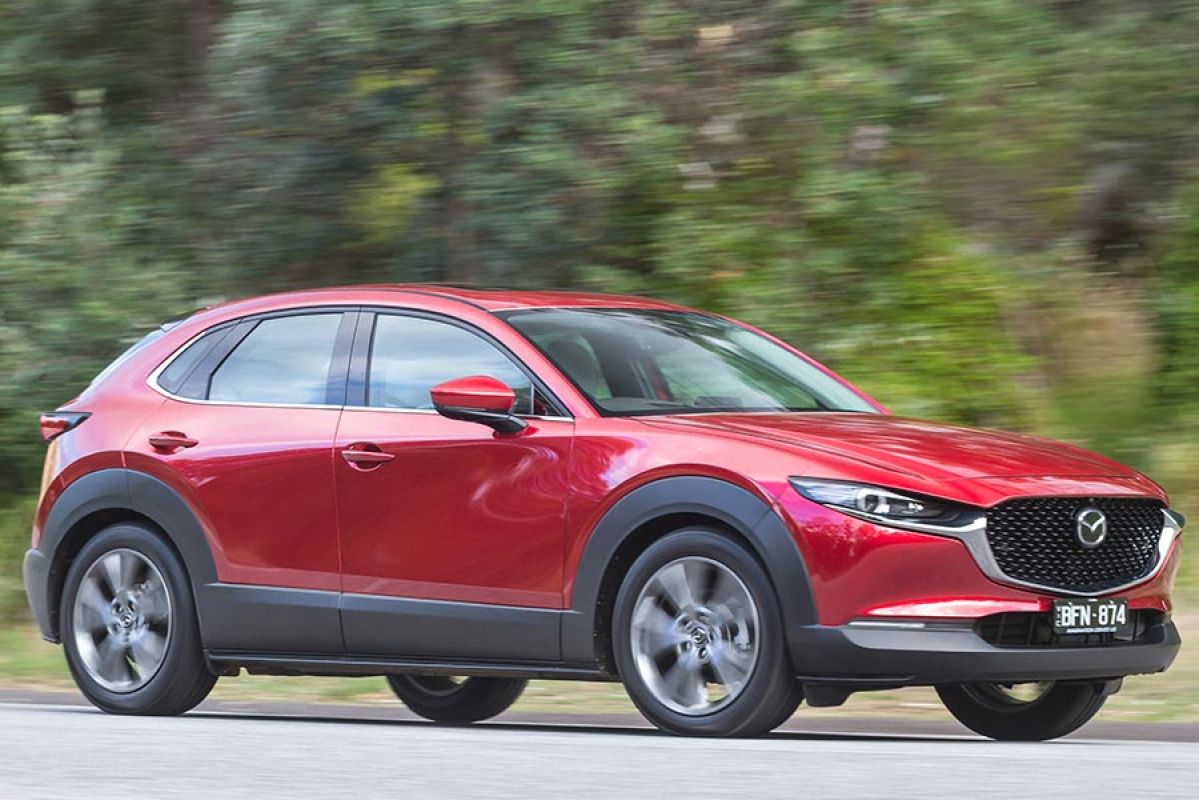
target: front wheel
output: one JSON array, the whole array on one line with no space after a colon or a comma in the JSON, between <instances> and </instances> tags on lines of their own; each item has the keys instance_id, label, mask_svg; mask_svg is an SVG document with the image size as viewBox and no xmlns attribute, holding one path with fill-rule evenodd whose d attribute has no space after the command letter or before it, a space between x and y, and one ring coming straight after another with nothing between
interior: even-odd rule
<instances>
[{"instance_id":1,"label":"front wheel","mask_svg":"<svg viewBox=\"0 0 1199 800\"><path fill-rule=\"evenodd\" d=\"M795 709L803 696L787 658L781 615L770 580L755 557L731 537L717 530L698 528L673 532L654 543L634 562L624 580L615 603L612 632L614 655L618 672L634 704L654 725L677 734L708 736L756 736L780 725Z\"/></svg>"},{"instance_id":2,"label":"front wheel","mask_svg":"<svg viewBox=\"0 0 1199 800\"><path fill-rule=\"evenodd\" d=\"M1067 735L1087 723L1102 707L1108 694L1104 683L1060 683L1046 682L1009 684L989 682L964 683L938 686L937 691L943 703L958 721L973 731L993 739L1007 741L1043 741Z\"/></svg>"},{"instance_id":3,"label":"front wheel","mask_svg":"<svg viewBox=\"0 0 1199 800\"><path fill-rule=\"evenodd\" d=\"M528 680L518 679L399 674L388 676L387 680L394 693L410 710L422 717L438 722L453 724L464 724L491 718L508 709L522 695Z\"/></svg>"}]
</instances>

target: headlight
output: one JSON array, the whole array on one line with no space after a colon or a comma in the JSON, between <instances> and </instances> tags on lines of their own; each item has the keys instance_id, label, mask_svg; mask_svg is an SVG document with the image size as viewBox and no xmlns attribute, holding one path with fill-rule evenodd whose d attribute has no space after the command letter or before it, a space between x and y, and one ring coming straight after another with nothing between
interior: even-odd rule
<instances>
[{"instance_id":1,"label":"headlight","mask_svg":"<svg viewBox=\"0 0 1199 800\"><path fill-rule=\"evenodd\" d=\"M904 494L881 487L845 482L795 477L790 479L792 486L805 498L853 516L894 527L933 532L958 533L985 526L985 514L979 509L964 505L922 496Z\"/></svg>"}]
</instances>

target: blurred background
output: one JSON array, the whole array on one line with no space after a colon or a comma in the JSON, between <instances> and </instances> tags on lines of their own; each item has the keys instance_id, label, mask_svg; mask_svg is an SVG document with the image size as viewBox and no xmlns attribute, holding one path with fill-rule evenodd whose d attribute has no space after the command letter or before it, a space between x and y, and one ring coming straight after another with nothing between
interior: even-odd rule
<instances>
[{"instance_id":1,"label":"blurred background","mask_svg":"<svg viewBox=\"0 0 1199 800\"><path fill-rule=\"evenodd\" d=\"M36 644L25 615L19 572L41 470L37 415L72 397L122 348L159 323L218 300L281 289L355 282L448 281L512 287L574 288L647 294L734 315L774 332L824 361L901 414L1032 432L1073 441L1146 470L1170 491L1178 508L1199 519L1199 32L1199 3L1187 0L381 0L5 0L0 13L0 680L65 681L58 651ZM1186 652L1173 673L1137 684L1112 706L1149 718L1199 718L1199 665ZM1199 566L1193 548L1180 579L1184 621L1199 635L1185 598L1199 595Z\"/></svg>"}]
</instances>

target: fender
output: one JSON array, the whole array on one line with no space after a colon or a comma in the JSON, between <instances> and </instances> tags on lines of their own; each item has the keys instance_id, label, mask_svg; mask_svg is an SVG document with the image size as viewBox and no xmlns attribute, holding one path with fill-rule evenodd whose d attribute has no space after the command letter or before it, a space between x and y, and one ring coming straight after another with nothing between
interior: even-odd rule
<instances>
[{"instance_id":1,"label":"fender","mask_svg":"<svg viewBox=\"0 0 1199 800\"><path fill-rule=\"evenodd\" d=\"M203 524L186 500L166 483L145 473L125 468L112 468L85 475L70 485L55 502L47 518L38 548L26 556L25 577L31 605L45 639L58 641L57 598L65 575L46 575L64 538L78 522L93 513L107 511L131 511L156 523L180 556L190 579L202 640L208 649L322 653L341 653L344 649L338 592L221 583Z\"/></svg>"},{"instance_id":2,"label":"fender","mask_svg":"<svg viewBox=\"0 0 1199 800\"><path fill-rule=\"evenodd\" d=\"M563 660L567 663L592 664L603 659L602 644L596 640L596 615L603 574L622 543L645 523L670 514L700 514L717 520L744 536L762 562L775 588L786 630L817 623L817 615L806 568L797 545L784 522L768 503L744 489L720 479L684 476L665 478L638 487L616 502L596 525L585 547L576 572L570 610L563 616L562 627Z\"/></svg>"},{"instance_id":3,"label":"fender","mask_svg":"<svg viewBox=\"0 0 1199 800\"><path fill-rule=\"evenodd\" d=\"M47 517L37 549L50 564L67 535L77 523L93 513L108 511L130 511L145 517L157 525L178 552L191 579L193 590L217 582L217 571L203 526L186 501L165 483L144 473L122 468L109 468L86 475L71 483L56 500ZM65 576L53 575L39 593L45 602L38 621L44 635L56 642L58 636L56 595ZM197 596L197 609L203 620L202 607Z\"/></svg>"}]
</instances>

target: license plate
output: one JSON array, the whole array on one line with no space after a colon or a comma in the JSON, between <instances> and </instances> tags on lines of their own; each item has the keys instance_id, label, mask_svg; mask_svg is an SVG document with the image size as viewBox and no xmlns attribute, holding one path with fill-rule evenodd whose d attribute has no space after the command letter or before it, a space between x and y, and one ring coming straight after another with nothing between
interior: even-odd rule
<instances>
[{"instance_id":1,"label":"license plate","mask_svg":"<svg viewBox=\"0 0 1199 800\"><path fill-rule=\"evenodd\" d=\"M1053 632L1058 635L1108 633L1123 635L1131 634L1133 625L1127 599L1082 599L1078 600L1058 600L1053 603Z\"/></svg>"}]
</instances>

